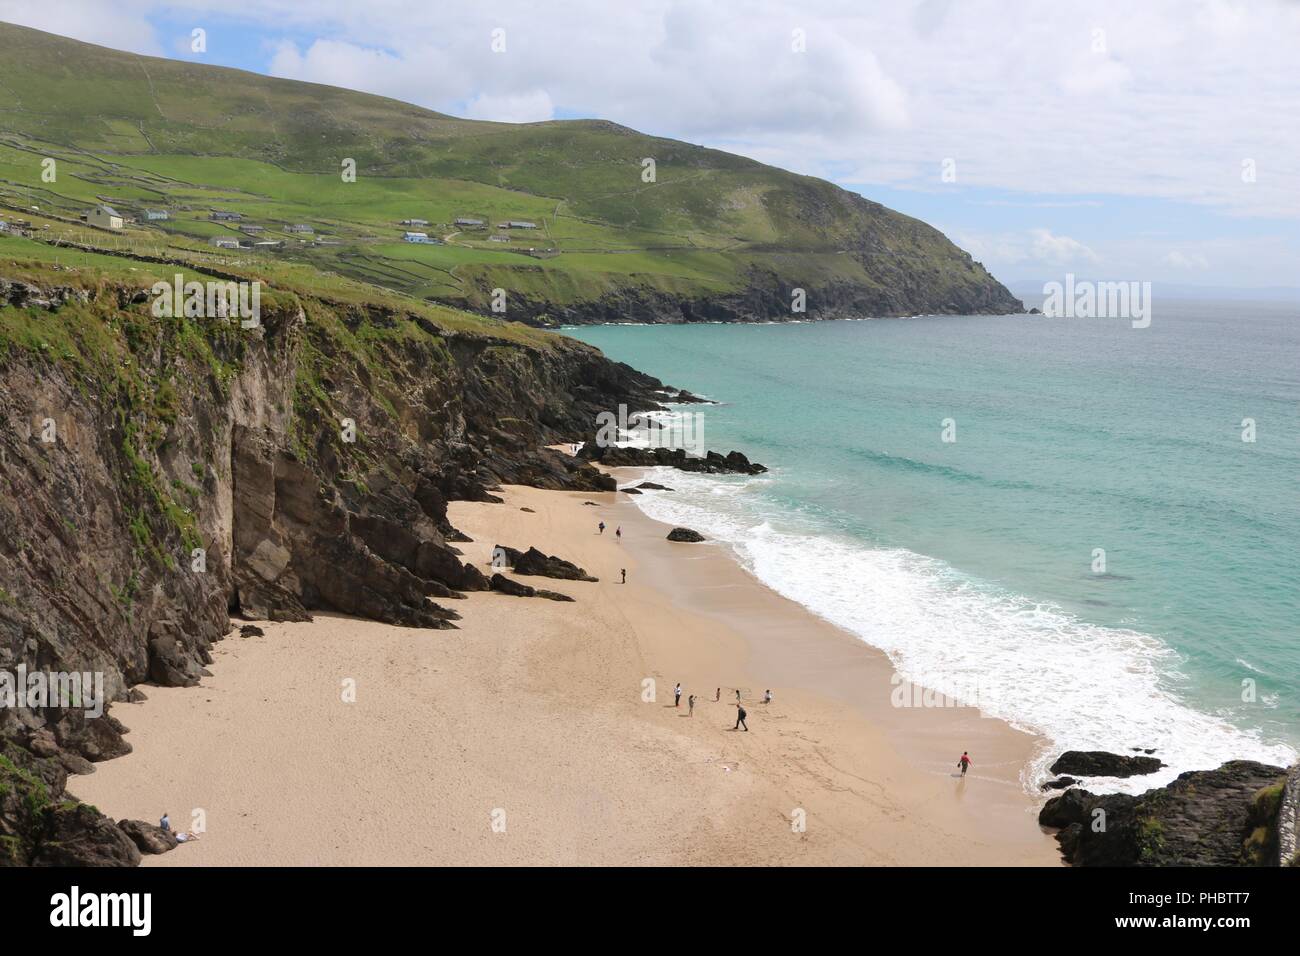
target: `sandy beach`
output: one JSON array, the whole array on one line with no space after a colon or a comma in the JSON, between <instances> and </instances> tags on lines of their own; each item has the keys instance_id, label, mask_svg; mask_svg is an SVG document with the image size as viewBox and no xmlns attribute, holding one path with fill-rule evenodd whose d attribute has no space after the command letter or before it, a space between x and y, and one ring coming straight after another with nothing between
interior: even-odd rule
<instances>
[{"instance_id":1,"label":"sandy beach","mask_svg":"<svg viewBox=\"0 0 1300 956\"><path fill-rule=\"evenodd\" d=\"M326 614L303 624L263 623L265 637L240 638L238 631L214 648L213 676L194 689L146 687L147 703L115 705L113 713L132 730L133 753L70 781L69 789L115 818L155 820L165 811L182 828L200 812L206 829L199 840L144 865L675 865L1059 865L1058 849L1034 820L1039 801L1023 791L1019 773L1038 745L1036 739L966 708L895 708L890 701L892 668L885 656L758 583L719 544L675 544L622 493L570 493L507 486L503 504L452 503L450 518L475 541L459 547L487 572L493 545L535 546L583 566L599 583L517 576L523 582L572 595L573 604L479 592L449 604L462 614L458 630L414 630ZM735 729L737 688L748 713L749 732ZM975 759L966 780L954 767L963 749ZM674 707L673 686L683 685L682 705Z\"/></svg>"}]
</instances>

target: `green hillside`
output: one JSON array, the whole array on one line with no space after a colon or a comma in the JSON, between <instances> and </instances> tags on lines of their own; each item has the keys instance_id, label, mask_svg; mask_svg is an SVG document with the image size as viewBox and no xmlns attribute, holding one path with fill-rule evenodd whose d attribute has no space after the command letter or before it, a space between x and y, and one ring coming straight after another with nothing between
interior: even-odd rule
<instances>
[{"instance_id":1,"label":"green hillside","mask_svg":"<svg viewBox=\"0 0 1300 956\"><path fill-rule=\"evenodd\" d=\"M251 239L285 244L219 252L226 259L284 258L423 298L486 312L496 287L507 291L507 317L536 322L614 320L747 319L789 316L792 289L807 289L808 315L1011 311L1021 305L977 263L929 226L831 185L733 155L639 133L603 121L568 121L518 125L461 120L381 97L221 68L123 53L0 23L0 216L32 218L35 237L172 257L211 257L213 236L240 236L239 224L212 221L212 210L232 210L263 230ZM89 206L102 202L140 220L118 233L91 229L78 222ZM422 219L437 244L404 243L402 219ZM340 169L347 159L356 161L356 182L344 182ZM642 160L655 159L655 182L642 182ZM42 160L55 159L57 180L42 180ZM166 209L167 221L144 222L145 208ZM507 219L532 222L536 229L497 229ZM486 228L458 228L456 218L483 219ZM311 233L286 231L290 223L310 227Z\"/></svg>"}]
</instances>

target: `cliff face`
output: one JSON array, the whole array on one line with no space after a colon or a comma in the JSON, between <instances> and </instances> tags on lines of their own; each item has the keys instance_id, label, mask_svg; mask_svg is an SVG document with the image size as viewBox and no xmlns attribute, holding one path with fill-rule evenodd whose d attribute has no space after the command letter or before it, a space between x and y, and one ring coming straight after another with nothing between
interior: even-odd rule
<instances>
[{"instance_id":1,"label":"cliff face","mask_svg":"<svg viewBox=\"0 0 1300 956\"><path fill-rule=\"evenodd\" d=\"M179 686L196 681L234 614L294 621L324 608L405 625L454 627L456 597L488 585L479 571L460 560L445 510L448 499L487 500L498 481L583 490L613 486L593 468L542 446L589 435L596 413L618 406L652 407L659 383L570 340L446 331L423 314L333 302L295 291L264 298L259 329L214 320L154 318L138 286L30 272L0 281L0 416L0 671L102 672L106 699L119 701L144 680ZM130 750L115 719L54 706L34 709L0 709L0 738L8 737L75 772Z\"/></svg>"},{"instance_id":2,"label":"cliff face","mask_svg":"<svg viewBox=\"0 0 1300 956\"><path fill-rule=\"evenodd\" d=\"M751 269L745 289L735 292L714 292L707 295L672 294L647 287L627 286L596 298L559 304L551 298L516 295L511 302L512 314L521 321L538 326L626 323L744 322L901 316L919 314L945 314L966 315L1023 313L1024 304L973 262L970 275L927 278L923 272L892 265L880 284L839 281L804 285L769 270ZM491 290L484 285L473 297L447 296L448 303L487 315ZM795 313L791 307L795 288L804 288L807 311Z\"/></svg>"}]
</instances>

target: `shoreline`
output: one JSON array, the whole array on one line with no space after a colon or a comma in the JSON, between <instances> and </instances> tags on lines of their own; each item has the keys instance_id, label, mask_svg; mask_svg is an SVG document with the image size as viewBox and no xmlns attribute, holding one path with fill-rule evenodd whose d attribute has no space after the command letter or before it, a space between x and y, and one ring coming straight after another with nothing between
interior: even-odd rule
<instances>
[{"instance_id":1,"label":"shoreline","mask_svg":"<svg viewBox=\"0 0 1300 956\"><path fill-rule=\"evenodd\" d=\"M419 630L324 614L307 624L262 624L266 637L242 639L236 633L214 647L213 677L194 689L148 687L146 704L116 706L114 715L132 727L133 752L70 782L70 790L116 818L156 819L165 809L186 828L194 807L205 811L207 831L200 841L145 861L147 865L344 864L852 865L856 864L1061 865L1055 842L1035 821L1039 804L1019 783L1036 739L968 708L893 708L887 657L759 583L720 544L676 544L623 493L556 492L507 485L504 504L451 502L451 522L475 540L461 546L465 560L486 567L494 544L538 548L584 566L600 583L508 576L575 597L573 604L479 592L449 604L462 613L458 630ZM734 688L740 687L752 732L735 731ZM975 759L968 780L953 765L964 749ZM355 680L356 702L340 702L340 682ZM645 679L655 681L655 702L641 700ZM494 833L492 813L500 810L507 830ZM672 687L684 684L681 707L672 706ZM699 697L693 719L685 716L690 693Z\"/></svg>"}]
</instances>

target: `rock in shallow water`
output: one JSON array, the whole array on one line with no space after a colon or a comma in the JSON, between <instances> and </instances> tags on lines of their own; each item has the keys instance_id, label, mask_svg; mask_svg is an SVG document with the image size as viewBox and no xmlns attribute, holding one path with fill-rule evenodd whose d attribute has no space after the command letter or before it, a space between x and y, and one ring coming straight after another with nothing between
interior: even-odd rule
<instances>
[{"instance_id":1,"label":"rock in shallow water","mask_svg":"<svg viewBox=\"0 0 1300 956\"><path fill-rule=\"evenodd\" d=\"M1128 756L1099 751L1067 751L1061 755L1049 769L1054 774L1066 774L1091 777L1112 777L1123 778L1152 773L1166 766L1158 758L1143 756Z\"/></svg>"},{"instance_id":2,"label":"rock in shallow water","mask_svg":"<svg viewBox=\"0 0 1300 956\"><path fill-rule=\"evenodd\" d=\"M702 542L706 540L703 535L691 529L680 527L675 527L667 534L667 540L678 542L686 542L695 543Z\"/></svg>"}]
</instances>

